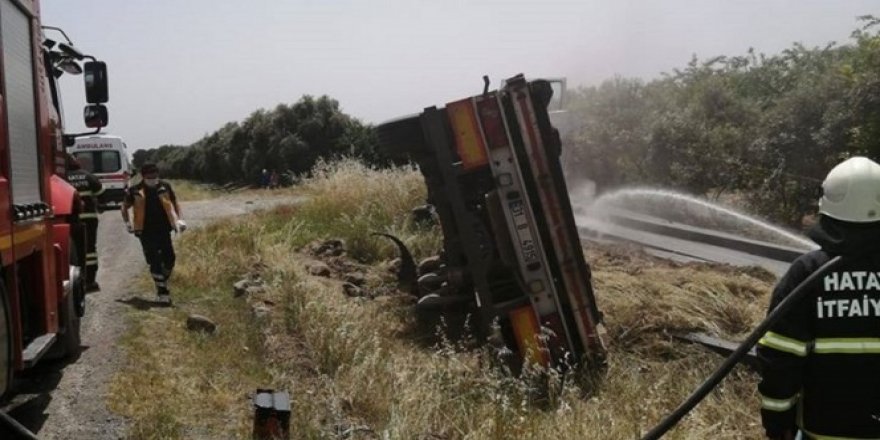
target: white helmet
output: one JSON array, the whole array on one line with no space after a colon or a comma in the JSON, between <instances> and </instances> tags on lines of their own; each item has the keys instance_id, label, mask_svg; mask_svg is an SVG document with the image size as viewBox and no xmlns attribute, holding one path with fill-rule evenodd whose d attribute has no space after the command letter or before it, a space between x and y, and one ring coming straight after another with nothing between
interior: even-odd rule
<instances>
[{"instance_id":1,"label":"white helmet","mask_svg":"<svg viewBox=\"0 0 880 440\"><path fill-rule=\"evenodd\" d=\"M820 213L841 221L861 223L880 221L880 165L866 157L852 157L834 167L827 176L822 185L823 193L819 203Z\"/></svg>"}]
</instances>

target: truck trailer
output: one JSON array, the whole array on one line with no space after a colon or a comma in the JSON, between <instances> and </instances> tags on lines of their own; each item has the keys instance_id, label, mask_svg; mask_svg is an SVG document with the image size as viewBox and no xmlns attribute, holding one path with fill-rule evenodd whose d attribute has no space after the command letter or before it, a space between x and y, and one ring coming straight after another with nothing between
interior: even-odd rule
<instances>
[{"instance_id":1,"label":"truck trailer","mask_svg":"<svg viewBox=\"0 0 880 440\"><path fill-rule=\"evenodd\" d=\"M500 341L516 355L514 362L521 366L523 362L558 368L586 362L602 363L605 351L604 330L591 285L590 271L581 247L560 162L561 143L558 132L553 126L547 108L553 101L553 82L544 80L528 81L521 74L505 81L500 90L488 91L488 81L482 94L450 102L441 108L427 107L422 113L383 123L377 128L382 149L393 158L415 161L424 177L428 191L428 203L437 212L444 239L440 263L409 276L418 278L407 282L418 297L418 315L428 317L467 311L473 315L481 337L488 341ZM412 262L401 267L413 267Z\"/></svg>"}]
</instances>

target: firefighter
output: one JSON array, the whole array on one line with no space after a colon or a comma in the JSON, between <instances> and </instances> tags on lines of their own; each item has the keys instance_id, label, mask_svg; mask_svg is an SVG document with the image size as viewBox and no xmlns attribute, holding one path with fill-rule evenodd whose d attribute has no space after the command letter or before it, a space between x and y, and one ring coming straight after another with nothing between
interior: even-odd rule
<instances>
[{"instance_id":1,"label":"firefighter","mask_svg":"<svg viewBox=\"0 0 880 440\"><path fill-rule=\"evenodd\" d=\"M167 285L174 267L176 258L171 239L171 231L182 232L186 229L186 223L180 218L180 209L171 185L159 179L158 167L154 164L148 163L140 167L141 182L129 188L121 211L127 230L139 238L150 273L155 285L159 302L171 306L170 292ZM133 209L133 220L129 216L129 209Z\"/></svg>"},{"instance_id":2,"label":"firefighter","mask_svg":"<svg viewBox=\"0 0 880 440\"><path fill-rule=\"evenodd\" d=\"M842 256L841 262L819 278L809 293L758 342L758 353L762 368L762 380L759 385L762 420L768 439L880 439L880 302L880 165L864 157L852 157L831 170L822 185L823 193L819 203L820 217L808 234L821 248L799 257L776 286L771 299L771 310L789 294L793 288L833 257Z\"/></svg>"},{"instance_id":3,"label":"firefighter","mask_svg":"<svg viewBox=\"0 0 880 440\"><path fill-rule=\"evenodd\" d=\"M104 192L103 187L99 179L83 168L79 160L68 154L67 159L67 180L77 191L82 202L82 209L78 216L86 228L86 292L94 292L100 290L96 277L98 269L98 257L96 244L100 210L98 201L98 197Z\"/></svg>"}]
</instances>

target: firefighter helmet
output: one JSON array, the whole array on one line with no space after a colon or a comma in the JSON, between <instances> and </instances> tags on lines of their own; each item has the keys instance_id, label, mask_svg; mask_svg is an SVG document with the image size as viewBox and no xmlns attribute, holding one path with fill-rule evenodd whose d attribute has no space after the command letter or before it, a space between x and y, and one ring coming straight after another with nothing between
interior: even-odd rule
<instances>
[{"instance_id":1,"label":"firefighter helmet","mask_svg":"<svg viewBox=\"0 0 880 440\"><path fill-rule=\"evenodd\" d=\"M823 193L819 203L820 213L841 221L860 223L875 222L880 221L880 165L866 157L852 157L834 167L828 174L822 185Z\"/></svg>"}]
</instances>

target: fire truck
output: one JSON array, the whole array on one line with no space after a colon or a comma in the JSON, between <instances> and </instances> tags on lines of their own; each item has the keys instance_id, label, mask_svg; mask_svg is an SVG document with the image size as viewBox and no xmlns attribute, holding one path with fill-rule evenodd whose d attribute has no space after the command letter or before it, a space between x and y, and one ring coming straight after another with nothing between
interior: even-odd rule
<instances>
[{"instance_id":1,"label":"fire truck","mask_svg":"<svg viewBox=\"0 0 880 440\"><path fill-rule=\"evenodd\" d=\"M605 354L604 329L591 286L590 271L581 248L560 161L561 141L547 108L553 104L554 81L540 80L528 81L521 74L505 81L500 90L488 91L488 78L483 94L447 103L443 108L431 107L418 114L378 125L379 140L384 152L393 158L414 161L425 178L429 202L436 212L444 236L443 251L437 263L421 265L417 273L410 254L400 240L394 239L402 253L401 279L419 299L416 308L420 320L440 316L447 324L463 311L474 317L480 336L488 342L497 341L515 355L512 364L521 366L524 362L559 368L585 361L602 363Z\"/></svg>"},{"instance_id":2,"label":"fire truck","mask_svg":"<svg viewBox=\"0 0 880 440\"><path fill-rule=\"evenodd\" d=\"M39 5L37 0L0 0L0 266L0 396L8 393L15 375L45 359L77 356L80 349L80 318L84 312L84 293L80 273L84 260L84 230L77 218L82 205L75 190L65 180L65 146L72 144L77 134L63 135L58 80L62 75L83 75L86 89L85 125L97 132L107 124L107 73L105 64L78 50L61 29L41 25ZM59 34L65 41L56 41L45 36Z\"/></svg>"}]
</instances>

